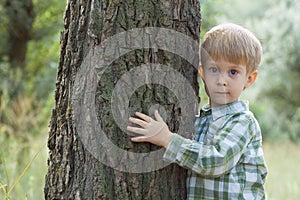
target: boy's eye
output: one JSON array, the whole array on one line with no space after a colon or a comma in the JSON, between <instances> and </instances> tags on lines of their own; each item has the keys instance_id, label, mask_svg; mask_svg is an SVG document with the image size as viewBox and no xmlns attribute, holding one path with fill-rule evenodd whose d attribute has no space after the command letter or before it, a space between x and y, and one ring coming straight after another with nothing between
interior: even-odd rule
<instances>
[{"instance_id":1,"label":"boy's eye","mask_svg":"<svg viewBox=\"0 0 300 200\"><path fill-rule=\"evenodd\" d=\"M231 75L237 75L238 73L238 71L236 70L230 70L229 73Z\"/></svg>"},{"instance_id":2,"label":"boy's eye","mask_svg":"<svg viewBox=\"0 0 300 200\"><path fill-rule=\"evenodd\" d=\"M210 67L209 70L213 73L219 72L217 71L219 70L215 67Z\"/></svg>"}]
</instances>

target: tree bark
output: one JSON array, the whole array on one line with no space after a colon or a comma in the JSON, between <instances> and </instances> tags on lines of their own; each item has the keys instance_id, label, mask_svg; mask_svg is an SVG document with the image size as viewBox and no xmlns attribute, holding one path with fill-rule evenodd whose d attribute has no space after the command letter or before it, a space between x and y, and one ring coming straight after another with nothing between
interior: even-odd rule
<instances>
[{"instance_id":1,"label":"tree bark","mask_svg":"<svg viewBox=\"0 0 300 200\"><path fill-rule=\"evenodd\" d=\"M91 110L82 110L74 105L87 106L84 102L74 97L77 90L81 90L80 94L89 95L90 86L89 81L98 77L91 73L91 77L83 75L85 71L94 70L89 59L94 59L97 51L107 40L115 35L137 28L153 27L167 28L192 38L196 45L199 41L200 23L200 8L199 1L194 0L144 1L139 0L131 1L112 1L90 0L84 1L68 0L64 18L64 30L61 36L61 55L58 69L55 96L55 107L52 112L48 146L50 151L45 186L45 199L182 199L186 199L186 191L185 187L186 171L174 164L168 165L155 170L135 171L129 168L113 167L103 162L93 154L82 138L83 133L77 130L82 130L78 123L87 120ZM162 71L163 75L179 73L188 81L196 96L198 95L197 72L198 55L193 48L188 55L189 47L178 43L178 48L173 52L166 51L169 47L136 48L121 55L122 48L117 49L118 58L113 60L108 67L102 69L101 76L96 81L94 99L96 117L107 138L120 149L142 155L141 159L132 164L133 168L142 164L141 160L146 159L147 153L164 150L147 143L134 144L130 142L130 136L122 128L112 111L112 99L119 80L125 80L128 73L134 72L137 77L147 77L146 71L150 69L142 65L156 64L149 73L157 73L158 77L160 72L154 72L159 64L171 66L173 70ZM169 78L156 80L153 75L150 81L135 89L129 97L128 114L132 115L135 111L141 111L151 115L153 110L157 108L162 111L171 131L178 132L181 126L182 114L196 105L188 104L184 106L176 96L187 93L188 89L184 86L179 86L179 92L170 91L168 84ZM190 57L188 59L181 55L176 55L177 50L183 47L187 50L179 50ZM122 94L116 93L115 98L117 102L122 103ZM135 81L128 78L126 84L130 84ZM153 167L161 161L153 160ZM122 113L124 108L117 108L117 112ZM123 87L125 96L129 87ZM88 142L94 139L88 135ZM139 65L141 70L134 71ZM122 119L125 125L128 119ZM119 155L110 155L113 159ZM130 34L130 41L135 41ZM186 96L187 103L190 97ZM78 79L78 74L83 76ZM97 153L103 153L102 149ZM156 38L160 37L158 32ZM82 119L76 115L81 115Z\"/></svg>"}]
</instances>

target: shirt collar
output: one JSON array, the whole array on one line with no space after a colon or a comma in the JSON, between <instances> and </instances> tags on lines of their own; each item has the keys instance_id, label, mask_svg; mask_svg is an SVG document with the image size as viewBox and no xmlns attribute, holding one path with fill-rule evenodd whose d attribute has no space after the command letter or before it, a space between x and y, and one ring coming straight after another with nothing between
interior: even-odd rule
<instances>
[{"instance_id":1,"label":"shirt collar","mask_svg":"<svg viewBox=\"0 0 300 200\"><path fill-rule=\"evenodd\" d=\"M224 116L233 114L239 112L248 111L249 109L249 105L248 101L235 101L237 102L230 103L223 106L218 107L214 108L210 108L209 105L204 106L201 110L200 114L201 118L202 116L206 116L210 114L212 114L212 117L213 121L214 121Z\"/></svg>"},{"instance_id":2,"label":"shirt collar","mask_svg":"<svg viewBox=\"0 0 300 200\"><path fill-rule=\"evenodd\" d=\"M212 110L209 105L205 105L205 107L204 105L200 111L200 117L204 117L212 114Z\"/></svg>"}]
</instances>

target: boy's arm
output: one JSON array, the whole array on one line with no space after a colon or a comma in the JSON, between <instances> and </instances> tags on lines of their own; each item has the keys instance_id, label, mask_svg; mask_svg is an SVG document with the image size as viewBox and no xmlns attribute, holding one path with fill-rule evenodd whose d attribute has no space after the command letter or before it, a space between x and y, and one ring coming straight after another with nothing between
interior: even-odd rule
<instances>
[{"instance_id":1,"label":"boy's arm","mask_svg":"<svg viewBox=\"0 0 300 200\"><path fill-rule=\"evenodd\" d=\"M230 170L236 165L249 142L255 133L251 129L251 120L247 117L229 121L226 126L221 129L217 130L211 143L208 145L185 138L175 133L171 133L165 123L156 110L155 115L157 121L148 116L141 113L135 113L141 119L134 118L130 118L129 121L139 126L141 128L128 126L126 130L143 135L132 139L133 142L149 142L166 148L166 151L164 155L164 160L176 163L183 167L205 176L220 176Z\"/></svg>"},{"instance_id":2,"label":"boy's arm","mask_svg":"<svg viewBox=\"0 0 300 200\"><path fill-rule=\"evenodd\" d=\"M166 148L171 140L172 134L169 130L168 126L167 125L159 114L157 110L154 112L155 116L156 120L155 120L148 116L144 114L137 112L136 113L137 118L129 117L129 121L139 126L140 127L136 127L128 126L127 129L128 131L142 135L131 139L134 142L149 142L156 145L161 146Z\"/></svg>"},{"instance_id":3,"label":"boy's arm","mask_svg":"<svg viewBox=\"0 0 300 200\"><path fill-rule=\"evenodd\" d=\"M170 142L164 155L164 160L170 162L174 162L178 164L183 167L187 168L195 172L205 176L213 176L215 177L220 176L232 169L237 163L240 159L246 147L249 143L253 135L253 132L250 128L251 124L249 119L238 119L230 122L223 128L218 130L215 134L213 139L209 146L202 143L187 139L174 133Z\"/></svg>"}]
</instances>

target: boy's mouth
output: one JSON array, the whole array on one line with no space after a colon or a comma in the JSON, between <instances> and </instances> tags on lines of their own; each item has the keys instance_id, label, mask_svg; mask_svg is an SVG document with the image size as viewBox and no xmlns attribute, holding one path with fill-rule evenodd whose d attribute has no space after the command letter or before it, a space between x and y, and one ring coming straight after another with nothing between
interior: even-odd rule
<instances>
[{"instance_id":1,"label":"boy's mouth","mask_svg":"<svg viewBox=\"0 0 300 200\"><path fill-rule=\"evenodd\" d=\"M229 94L229 92L216 92L214 93L221 94Z\"/></svg>"}]
</instances>

